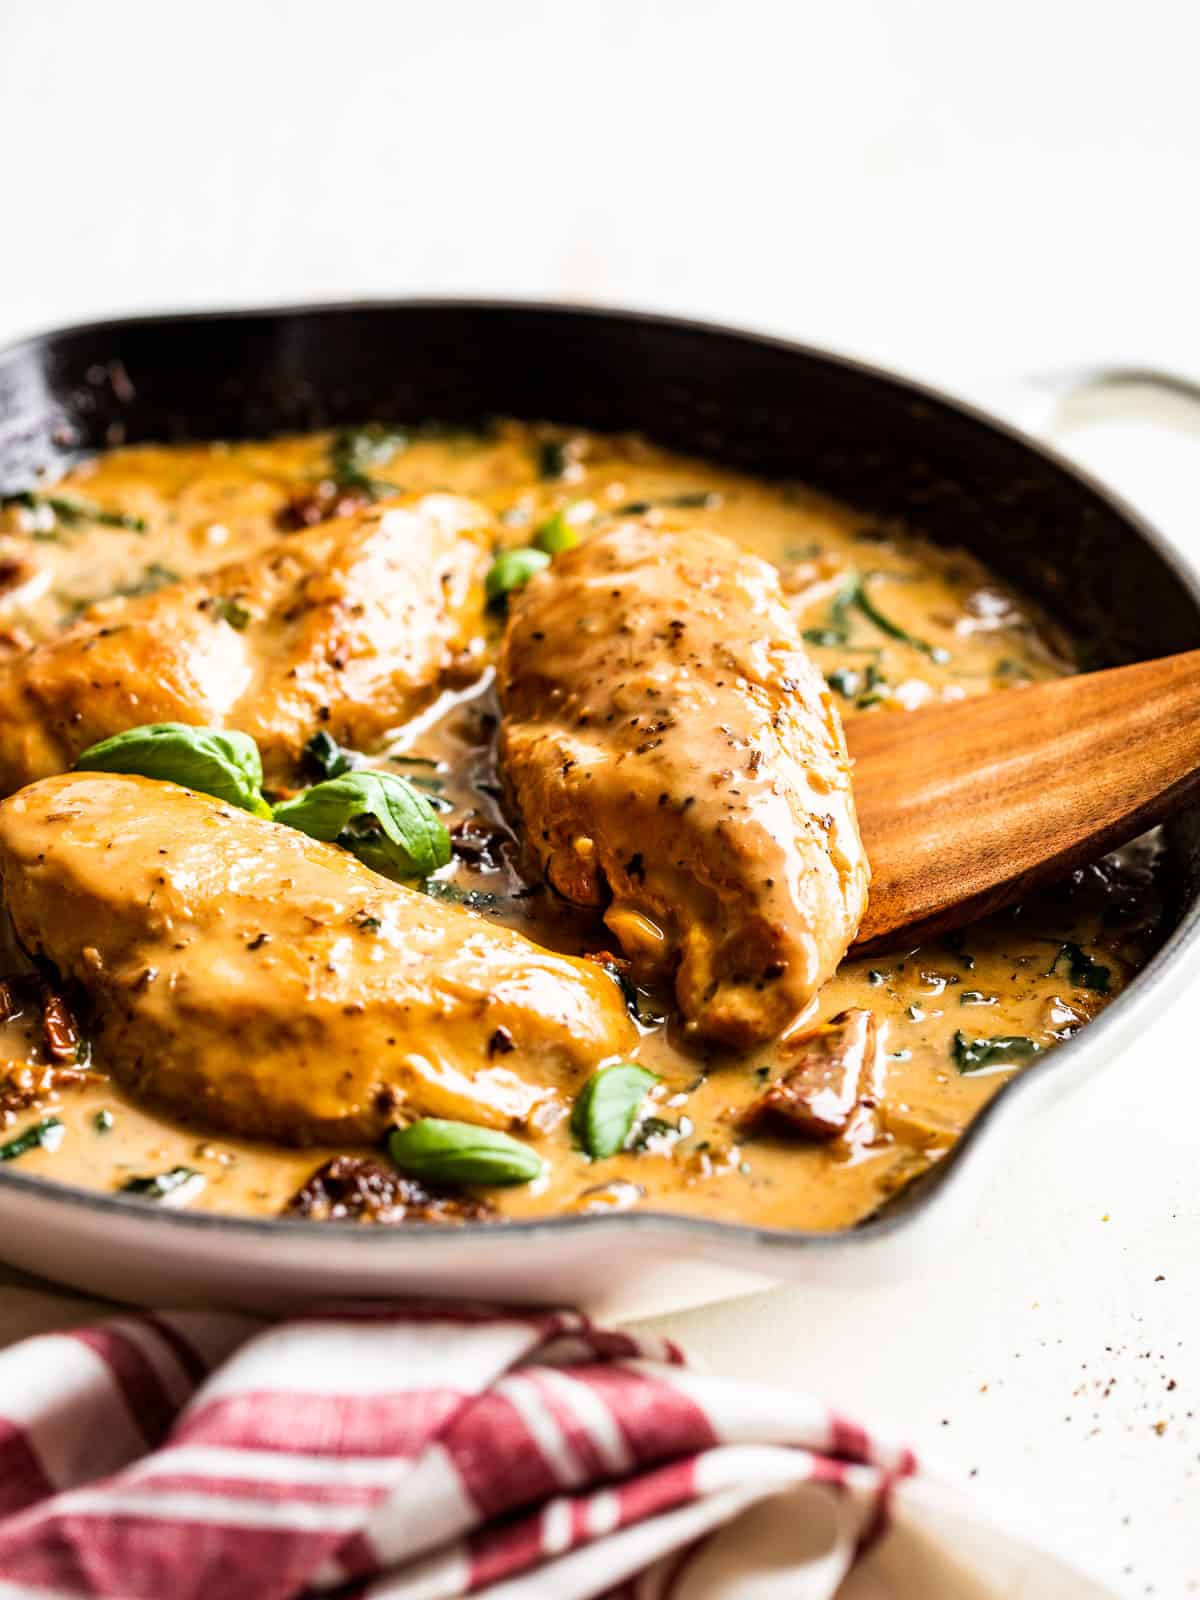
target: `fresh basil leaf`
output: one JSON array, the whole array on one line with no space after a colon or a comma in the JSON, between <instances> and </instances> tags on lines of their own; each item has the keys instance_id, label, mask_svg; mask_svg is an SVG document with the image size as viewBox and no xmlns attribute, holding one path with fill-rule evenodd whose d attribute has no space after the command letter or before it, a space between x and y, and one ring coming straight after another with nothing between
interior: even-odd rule
<instances>
[{"instance_id":1,"label":"fresh basil leaf","mask_svg":"<svg viewBox=\"0 0 1200 1600\"><path fill-rule=\"evenodd\" d=\"M537 530L534 537L534 546L536 550L546 553L552 557L574 547L580 543L579 536L567 521L565 512L560 510L542 524Z\"/></svg>"},{"instance_id":2,"label":"fresh basil leaf","mask_svg":"<svg viewBox=\"0 0 1200 1600\"><path fill-rule=\"evenodd\" d=\"M305 766L316 772L321 779L331 779L342 775L361 765L363 759L358 752L339 745L328 732L321 730L308 740L304 748L303 758Z\"/></svg>"},{"instance_id":3,"label":"fresh basil leaf","mask_svg":"<svg viewBox=\"0 0 1200 1600\"><path fill-rule=\"evenodd\" d=\"M485 582L486 597L490 606L501 606L512 591L523 586L536 573L549 565L552 557L543 550L531 548L519 548L504 551L496 558L487 574Z\"/></svg>"},{"instance_id":4,"label":"fresh basil leaf","mask_svg":"<svg viewBox=\"0 0 1200 1600\"><path fill-rule=\"evenodd\" d=\"M545 1167L540 1157L528 1146L502 1132L470 1124L427 1117L390 1133L387 1150L396 1166L415 1177L435 1183L507 1185L527 1183L541 1176Z\"/></svg>"},{"instance_id":5,"label":"fresh basil leaf","mask_svg":"<svg viewBox=\"0 0 1200 1600\"><path fill-rule=\"evenodd\" d=\"M405 779L394 774L353 770L317 785L274 808L274 819L320 840L342 843L373 869L389 877L425 876L450 861L449 833L428 801Z\"/></svg>"},{"instance_id":6,"label":"fresh basil leaf","mask_svg":"<svg viewBox=\"0 0 1200 1600\"><path fill-rule=\"evenodd\" d=\"M121 1185L121 1191L157 1201L171 1198L178 1202L190 1197L204 1186L205 1180L202 1174L183 1164L160 1174L132 1177Z\"/></svg>"},{"instance_id":7,"label":"fresh basil leaf","mask_svg":"<svg viewBox=\"0 0 1200 1600\"><path fill-rule=\"evenodd\" d=\"M0 1163L16 1159L34 1149L41 1147L53 1150L57 1147L65 1133L64 1125L58 1118L48 1117L29 1127L13 1138L0 1145Z\"/></svg>"},{"instance_id":8,"label":"fresh basil leaf","mask_svg":"<svg viewBox=\"0 0 1200 1600\"><path fill-rule=\"evenodd\" d=\"M571 1119L571 1131L581 1148L593 1159L601 1159L612 1155L624 1147L646 1094L658 1079L657 1075L633 1063L619 1062L599 1069L588 1079L576 1100Z\"/></svg>"},{"instance_id":9,"label":"fresh basil leaf","mask_svg":"<svg viewBox=\"0 0 1200 1600\"><path fill-rule=\"evenodd\" d=\"M1106 994L1110 989L1111 969L1090 957L1076 942L1065 942L1059 948L1045 976L1055 976L1063 959L1067 961L1070 981L1074 986Z\"/></svg>"},{"instance_id":10,"label":"fresh basil leaf","mask_svg":"<svg viewBox=\"0 0 1200 1600\"><path fill-rule=\"evenodd\" d=\"M1040 1052L1040 1046L1025 1036L1001 1036L970 1039L959 1029L952 1044L952 1055L959 1072L967 1075L988 1067L1009 1065L1023 1061Z\"/></svg>"},{"instance_id":11,"label":"fresh basil leaf","mask_svg":"<svg viewBox=\"0 0 1200 1600\"><path fill-rule=\"evenodd\" d=\"M76 762L77 769L133 774L175 783L207 794L264 818L272 816L271 809L261 795L262 767L258 747L250 737L233 730L218 730L171 722L144 725L123 731L84 750Z\"/></svg>"}]
</instances>

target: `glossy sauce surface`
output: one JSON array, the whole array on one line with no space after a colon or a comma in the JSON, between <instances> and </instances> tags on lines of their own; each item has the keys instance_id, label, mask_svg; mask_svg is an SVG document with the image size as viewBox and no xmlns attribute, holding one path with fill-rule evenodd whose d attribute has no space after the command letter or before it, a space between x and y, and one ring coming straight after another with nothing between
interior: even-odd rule
<instances>
[{"instance_id":1,"label":"glossy sauce surface","mask_svg":"<svg viewBox=\"0 0 1200 1600\"><path fill-rule=\"evenodd\" d=\"M542 1182L488 1193L503 1216L634 1204L788 1227L835 1228L853 1224L938 1159L1016 1065L1074 1033L1116 995L1150 952L1159 908L1152 841L1127 850L1022 907L923 948L841 965L804 1023L857 1007L872 1010L881 1035L883 1090L869 1129L824 1143L739 1128L739 1117L778 1070L777 1045L739 1056L684 1047L666 992L639 994L639 1060L660 1075L634 1149L594 1163L573 1147L565 1120L538 1141L549 1171ZM973 558L864 518L800 487L761 483L624 438L603 438L508 423L482 434L427 428L379 449L371 474L390 489L463 493L485 506L493 547L524 546L555 512L583 539L631 518L657 530L710 528L773 562L844 717L903 714L937 698L1019 690L1022 684L1073 670L1069 641ZM329 509L330 435L258 443L119 450L86 465L30 502L0 510L0 650L18 653L106 595L144 591L252 555L289 536L285 527ZM331 1150L281 1148L212 1134L132 1103L94 1060L81 1082L39 1094L45 1070L36 1018L24 1014L5 1026L10 1137L50 1113L65 1125L53 1145L20 1155L20 1169L104 1189L185 1164L203 1177L180 1202L220 1211L274 1214ZM489 669L473 686L447 692L409 725L378 761L440 795L457 838L455 861L441 874L449 893L558 952L593 955L614 949L601 923L521 879L516 842L501 813L494 759L496 707ZM996 1052L976 1040L1028 1040L1029 1050ZM497 651L501 622L488 621L487 653Z\"/></svg>"}]
</instances>

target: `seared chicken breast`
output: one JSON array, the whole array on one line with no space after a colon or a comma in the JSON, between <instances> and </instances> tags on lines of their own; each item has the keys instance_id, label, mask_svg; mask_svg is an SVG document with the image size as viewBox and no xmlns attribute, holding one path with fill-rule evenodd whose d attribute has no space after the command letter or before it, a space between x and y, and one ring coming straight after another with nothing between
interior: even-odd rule
<instances>
[{"instance_id":1,"label":"seared chicken breast","mask_svg":"<svg viewBox=\"0 0 1200 1600\"><path fill-rule=\"evenodd\" d=\"M306 739L321 725L341 742L369 750L430 699L450 672L476 673L487 549L487 512L471 500L434 493L407 504L380 506L280 540L251 558L148 594L102 601L65 632L0 668L0 794L69 767L90 744L140 724L167 721L236 729L258 740L268 782L291 778Z\"/></svg>"},{"instance_id":2,"label":"seared chicken breast","mask_svg":"<svg viewBox=\"0 0 1200 1600\"><path fill-rule=\"evenodd\" d=\"M529 583L512 607L498 676L503 710L500 751L506 790L534 864L569 902L597 908L641 977L673 976L678 1004L692 1031L741 1050L777 1034L804 1010L849 947L865 907L869 874L855 819L848 760L840 721L822 677L808 657L772 566L713 533L671 532L627 522L560 556Z\"/></svg>"},{"instance_id":3,"label":"seared chicken breast","mask_svg":"<svg viewBox=\"0 0 1200 1600\"><path fill-rule=\"evenodd\" d=\"M596 963L555 955L478 915L381 878L343 850L174 785L136 777L74 772L37 782L0 804L0 882L20 942L81 988L90 1003L89 1031L97 1056L127 1088L201 1124L289 1143L376 1140L392 1123L429 1115L534 1132L557 1121L566 1099L598 1064L637 1042L618 985Z\"/></svg>"}]
</instances>

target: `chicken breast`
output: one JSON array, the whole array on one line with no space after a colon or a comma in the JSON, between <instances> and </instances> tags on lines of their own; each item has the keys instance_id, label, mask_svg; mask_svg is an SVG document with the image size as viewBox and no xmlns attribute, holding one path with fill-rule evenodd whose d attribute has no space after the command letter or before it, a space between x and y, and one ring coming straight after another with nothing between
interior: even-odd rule
<instances>
[{"instance_id":1,"label":"chicken breast","mask_svg":"<svg viewBox=\"0 0 1200 1600\"><path fill-rule=\"evenodd\" d=\"M839 718L820 674L808 658L773 567L713 533L666 531L627 522L560 556L529 583L512 608L500 666L502 767L509 801L534 864L568 901L597 908L641 977L674 976L678 1004L691 1029L708 1039L743 1050L776 1034L802 1012L846 951L865 908L869 874L854 813L849 763Z\"/></svg>"},{"instance_id":2,"label":"chicken breast","mask_svg":"<svg viewBox=\"0 0 1200 1600\"><path fill-rule=\"evenodd\" d=\"M429 1115L534 1132L558 1120L564 1100L598 1064L636 1044L618 985L597 964L551 954L510 929L377 876L343 850L180 787L143 778L80 772L45 779L0 803L0 881L20 942L80 986L91 1006L84 1020L98 1062L130 1089L200 1124L291 1143L375 1140L394 1122Z\"/></svg>"},{"instance_id":3,"label":"chicken breast","mask_svg":"<svg viewBox=\"0 0 1200 1600\"><path fill-rule=\"evenodd\" d=\"M0 668L0 794L69 767L89 745L131 727L160 720L238 729L259 741L268 782L292 778L305 741L321 726L346 744L369 750L429 700L454 668L475 675L483 599L482 580L488 560L487 512L476 503L448 495L428 495L412 503L379 507L282 539L254 558L140 596L108 600L93 607L69 630Z\"/></svg>"}]
</instances>

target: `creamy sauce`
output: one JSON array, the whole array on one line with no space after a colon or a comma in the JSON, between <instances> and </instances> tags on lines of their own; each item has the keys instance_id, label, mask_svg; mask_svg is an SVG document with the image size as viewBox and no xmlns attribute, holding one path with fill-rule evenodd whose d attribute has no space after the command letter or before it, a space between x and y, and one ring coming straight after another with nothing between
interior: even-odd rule
<instances>
[{"instance_id":1,"label":"creamy sauce","mask_svg":"<svg viewBox=\"0 0 1200 1600\"><path fill-rule=\"evenodd\" d=\"M771 1046L738 1059L683 1048L665 995L641 994L641 1061L661 1075L636 1150L589 1164L561 1124L539 1144L549 1169L543 1182L489 1193L503 1216L637 1204L781 1226L835 1229L853 1224L940 1157L1017 1066L970 1048L974 1041L1018 1037L1044 1051L1076 1031L1111 1000L1147 958L1159 913L1153 843L1141 843L1017 909L976 924L962 935L884 957L844 962L806 1023L854 1007L871 1009L881 1030L885 1085L872 1129L824 1144L737 1130L737 1118L775 1073ZM621 515L643 514L662 528L705 526L774 561L844 715L902 715L934 700L1007 691L1073 670L1071 642L975 559L840 507L801 487L767 484L643 444L507 423L483 434L420 428L370 469L377 480L407 491L445 489L475 497L490 511L495 547L522 546L557 511L582 538ZM261 443L120 449L86 464L30 502L0 509L0 652L17 652L55 631L93 600L118 592L137 592L253 554L282 536L329 473L331 438L323 434ZM45 1072L36 1026L23 1017L3 1027L12 1135L49 1113L65 1125L57 1145L21 1154L19 1169L105 1190L185 1164L205 1178L180 1197L193 1208L273 1215L330 1151L284 1149L211 1136L130 1103L95 1060L79 1085L39 1091ZM461 835L458 855L441 876L490 916L561 952L596 953L613 947L603 928L520 881L515 842L499 810L492 755L496 710L488 673L472 689L447 693L409 727L390 766L442 796ZM864 580L867 606L845 603L852 576ZM500 623L490 622L488 648L495 651Z\"/></svg>"}]
</instances>

